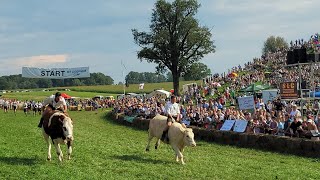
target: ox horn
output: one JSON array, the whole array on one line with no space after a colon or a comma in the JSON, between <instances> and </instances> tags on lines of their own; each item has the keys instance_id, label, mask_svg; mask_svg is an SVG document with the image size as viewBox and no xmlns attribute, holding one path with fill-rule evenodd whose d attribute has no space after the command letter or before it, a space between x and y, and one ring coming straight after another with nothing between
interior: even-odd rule
<instances>
[{"instance_id":1,"label":"ox horn","mask_svg":"<svg viewBox=\"0 0 320 180\"><path fill-rule=\"evenodd\" d=\"M49 119L48 126L49 127L50 127L52 118L56 116L62 116L66 117L63 113L59 112L57 112L52 115L51 116Z\"/></svg>"}]
</instances>

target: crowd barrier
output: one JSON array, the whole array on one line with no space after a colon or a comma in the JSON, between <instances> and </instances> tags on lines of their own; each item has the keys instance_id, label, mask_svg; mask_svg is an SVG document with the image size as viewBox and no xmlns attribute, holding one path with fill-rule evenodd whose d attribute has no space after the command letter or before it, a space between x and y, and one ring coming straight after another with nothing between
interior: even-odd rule
<instances>
[{"instance_id":1,"label":"crowd barrier","mask_svg":"<svg viewBox=\"0 0 320 180\"><path fill-rule=\"evenodd\" d=\"M71 111L80 111L81 110L81 106L70 106L69 109Z\"/></svg>"},{"instance_id":2,"label":"crowd barrier","mask_svg":"<svg viewBox=\"0 0 320 180\"><path fill-rule=\"evenodd\" d=\"M313 141L308 139L285 137L287 136L277 136L265 134L259 134L239 133L231 131L209 130L197 127L192 127L196 140L203 140L208 142L212 142L227 145L232 145L245 148L251 148L256 149L296 155L316 158L320 158L320 141ZM149 124L149 120L141 118L134 118L132 122L127 121L123 114L117 114L111 113L112 119L115 122L128 126L143 130L148 130Z\"/></svg>"}]
</instances>

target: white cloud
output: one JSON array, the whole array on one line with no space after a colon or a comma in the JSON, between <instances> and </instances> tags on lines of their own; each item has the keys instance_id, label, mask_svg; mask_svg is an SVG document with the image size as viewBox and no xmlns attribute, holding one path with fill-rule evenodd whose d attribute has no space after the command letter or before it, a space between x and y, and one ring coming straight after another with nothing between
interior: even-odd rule
<instances>
[{"instance_id":1,"label":"white cloud","mask_svg":"<svg viewBox=\"0 0 320 180\"><path fill-rule=\"evenodd\" d=\"M67 61L68 55L64 54L60 54L56 55L41 55L28 57L24 57L13 60L10 60L10 64L18 66L26 66L30 67L45 66L49 66L53 64L60 63L64 63Z\"/></svg>"},{"instance_id":2,"label":"white cloud","mask_svg":"<svg viewBox=\"0 0 320 180\"><path fill-rule=\"evenodd\" d=\"M60 65L57 67L63 67L63 64L67 63L68 55L64 54L58 54L56 55L42 55L27 57L10 58L8 59L3 60L0 66L1 75L16 74L20 74L21 72L22 67L39 67L46 68L54 66L58 64Z\"/></svg>"}]
</instances>

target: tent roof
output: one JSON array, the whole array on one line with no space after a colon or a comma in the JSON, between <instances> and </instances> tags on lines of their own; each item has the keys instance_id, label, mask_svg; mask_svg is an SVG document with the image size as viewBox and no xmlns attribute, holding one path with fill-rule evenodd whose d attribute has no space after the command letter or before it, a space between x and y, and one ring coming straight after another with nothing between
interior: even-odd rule
<instances>
[{"instance_id":1,"label":"tent roof","mask_svg":"<svg viewBox=\"0 0 320 180\"><path fill-rule=\"evenodd\" d=\"M152 92L148 95L151 96L153 96L157 94L162 94L166 95L167 99L169 97L171 93L167 91L163 90L156 90Z\"/></svg>"},{"instance_id":2,"label":"tent roof","mask_svg":"<svg viewBox=\"0 0 320 180\"><path fill-rule=\"evenodd\" d=\"M61 93L61 96L65 98L66 99L71 99L71 96L65 93Z\"/></svg>"}]
</instances>

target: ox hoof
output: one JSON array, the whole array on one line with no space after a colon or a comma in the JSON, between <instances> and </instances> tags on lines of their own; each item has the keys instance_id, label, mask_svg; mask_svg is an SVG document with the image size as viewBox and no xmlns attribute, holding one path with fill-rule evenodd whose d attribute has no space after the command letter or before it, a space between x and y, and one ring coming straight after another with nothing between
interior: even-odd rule
<instances>
[{"instance_id":1,"label":"ox hoof","mask_svg":"<svg viewBox=\"0 0 320 180\"><path fill-rule=\"evenodd\" d=\"M158 149L158 146L155 146L155 149Z\"/></svg>"},{"instance_id":2,"label":"ox hoof","mask_svg":"<svg viewBox=\"0 0 320 180\"><path fill-rule=\"evenodd\" d=\"M51 158L47 157L47 161L51 161Z\"/></svg>"},{"instance_id":3,"label":"ox hoof","mask_svg":"<svg viewBox=\"0 0 320 180\"><path fill-rule=\"evenodd\" d=\"M149 151L149 148L147 148L146 151Z\"/></svg>"}]
</instances>

